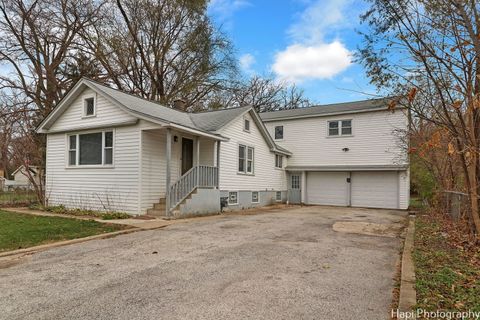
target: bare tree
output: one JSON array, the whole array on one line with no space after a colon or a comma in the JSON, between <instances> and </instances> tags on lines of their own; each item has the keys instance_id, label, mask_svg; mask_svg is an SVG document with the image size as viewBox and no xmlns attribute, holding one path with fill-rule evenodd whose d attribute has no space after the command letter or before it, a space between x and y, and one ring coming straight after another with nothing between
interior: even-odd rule
<instances>
[{"instance_id":1,"label":"bare tree","mask_svg":"<svg viewBox=\"0 0 480 320\"><path fill-rule=\"evenodd\" d=\"M474 0L403 0L399 1L387 0L371 0L371 9L363 16L363 20L369 27L369 31L364 34L365 43L359 52L358 58L365 66L372 82L382 88L390 90L397 94L407 94L410 109L415 117L429 123L442 133L442 139L447 139L445 157L450 155L457 158L463 177L464 185L470 196L471 218L476 232L480 235L480 220L478 202L480 170L479 159L480 128L479 123L480 91L480 4Z\"/></svg>"},{"instance_id":2,"label":"bare tree","mask_svg":"<svg viewBox=\"0 0 480 320\"><path fill-rule=\"evenodd\" d=\"M198 103L214 90L218 89L228 77L236 72L236 65L233 58L231 43L213 25L206 14L206 1L180 0L159 1L153 0L118 0L109 2L104 9L104 15L108 16L93 27L87 28L83 35L86 42L106 73L106 77L116 88L170 105L175 99L182 98L190 106Z\"/></svg>"},{"instance_id":3,"label":"bare tree","mask_svg":"<svg viewBox=\"0 0 480 320\"><path fill-rule=\"evenodd\" d=\"M235 107L249 105L253 106L257 112L264 112L278 110L306 107L312 104L310 100L306 98L303 91L294 85L289 85L285 83L277 82L274 78L255 76L253 78L238 82L231 82L232 84L215 93L211 98L207 106L208 109L215 109L229 107Z\"/></svg>"}]
</instances>

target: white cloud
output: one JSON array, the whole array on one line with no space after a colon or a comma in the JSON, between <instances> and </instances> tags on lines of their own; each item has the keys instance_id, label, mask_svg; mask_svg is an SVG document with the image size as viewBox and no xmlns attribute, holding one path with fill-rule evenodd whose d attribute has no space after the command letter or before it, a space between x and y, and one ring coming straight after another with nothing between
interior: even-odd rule
<instances>
[{"instance_id":1,"label":"white cloud","mask_svg":"<svg viewBox=\"0 0 480 320\"><path fill-rule=\"evenodd\" d=\"M300 82L312 79L326 79L330 78L346 69L351 64L352 54L340 41L335 41L329 44L322 43L317 45L310 46L306 45L296 44L287 47L284 51L277 53L272 69L280 80L291 82Z\"/></svg>"},{"instance_id":2,"label":"white cloud","mask_svg":"<svg viewBox=\"0 0 480 320\"><path fill-rule=\"evenodd\" d=\"M226 23L231 24L231 19L235 12L243 8L251 5L250 1L244 0L210 0L208 5L208 9L209 13L216 17L221 23Z\"/></svg>"},{"instance_id":3,"label":"white cloud","mask_svg":"<svg viewBox=\"0 0 480 320\"><path fill-rule=\"evenodd\" d=\"M253 64L255 64L256 60L254 56L252 54L248 53L244 54L239 58L240 66L243 71L248 74L253 74L254 72L254 70L252 68Z\"/></svg>"},{"instance_id":4,"label":"white cloud","mask_svg":"<svg viewBox=\"0 0 480 320\"><path fill-rule=\"evenodd\" d=\"M355 0L313 0L307 2L307 6L304 11L297 15L297 20L288 28L287 33L292 43L276 54L272 69L280 79L295 82L317 79L328 79L342 72L352 64L352 53L341 40L341 31L353 29L358 22L358 16L364 8L363 4Z\"/></svg>"}]
</instances>

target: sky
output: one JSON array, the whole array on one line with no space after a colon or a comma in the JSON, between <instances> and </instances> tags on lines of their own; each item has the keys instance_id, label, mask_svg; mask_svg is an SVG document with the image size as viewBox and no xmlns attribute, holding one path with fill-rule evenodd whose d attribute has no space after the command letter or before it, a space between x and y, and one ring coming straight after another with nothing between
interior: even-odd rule
<instances>
[{"instance_id":1,"label":"sky","mask_svg":"<svg viewBox=\"0 0 480 320\"><path fill-rule=\"evenodd\" d=\"M316 104L324 104L360 100L372 98L376 91L369 83L362 66L353 61L353 55L363 40L356 30L362 30L359 15L368 9L367 2L359 0L211 0L207 11L217 26L232 39L241 71L247 78L256 75L273 77L279 81L296 85L305 91L305 95Z\"/></svg>"}]
</instances>

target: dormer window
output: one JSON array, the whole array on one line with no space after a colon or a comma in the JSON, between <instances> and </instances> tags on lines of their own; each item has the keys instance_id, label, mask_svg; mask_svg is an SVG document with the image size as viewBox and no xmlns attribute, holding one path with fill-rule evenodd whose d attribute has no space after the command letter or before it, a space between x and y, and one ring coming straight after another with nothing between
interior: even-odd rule
<instances>
[{"instance_id":1,"label":"dormer window","mask_svg":"<svg viewBox=\"0 0 480 320\"><path fill-rule=\"evenodd\" d=\"M84 99L84 117L92 117L96 115L95 104L95 98L93 97L89 97Z\"/></svg>"}]
</instances>

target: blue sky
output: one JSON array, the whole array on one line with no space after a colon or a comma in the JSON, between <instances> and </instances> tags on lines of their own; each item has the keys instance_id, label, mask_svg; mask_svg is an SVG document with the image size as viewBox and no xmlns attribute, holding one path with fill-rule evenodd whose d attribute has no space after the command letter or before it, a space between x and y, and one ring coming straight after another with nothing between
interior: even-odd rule
<instances>
[{"instance_id":1,"label":"blue sky","mask_svg":"<svg viewBox=\"0 0 480 320\"><path fill-rule=\"evenodd\" d=\"M229 35L234 45L241 69L245 76L260 75L272 76L281 81L292 83L305 90L306 96L316 103L324 104L365 99L376 93L375 88L369 84L362 67L352 61L352 56L361 41L361 36L354 30L361 29L359 15L368 8L367 4L360 0L210 0L209 13L221 30Z\"/></svg>"}]
</instances>

